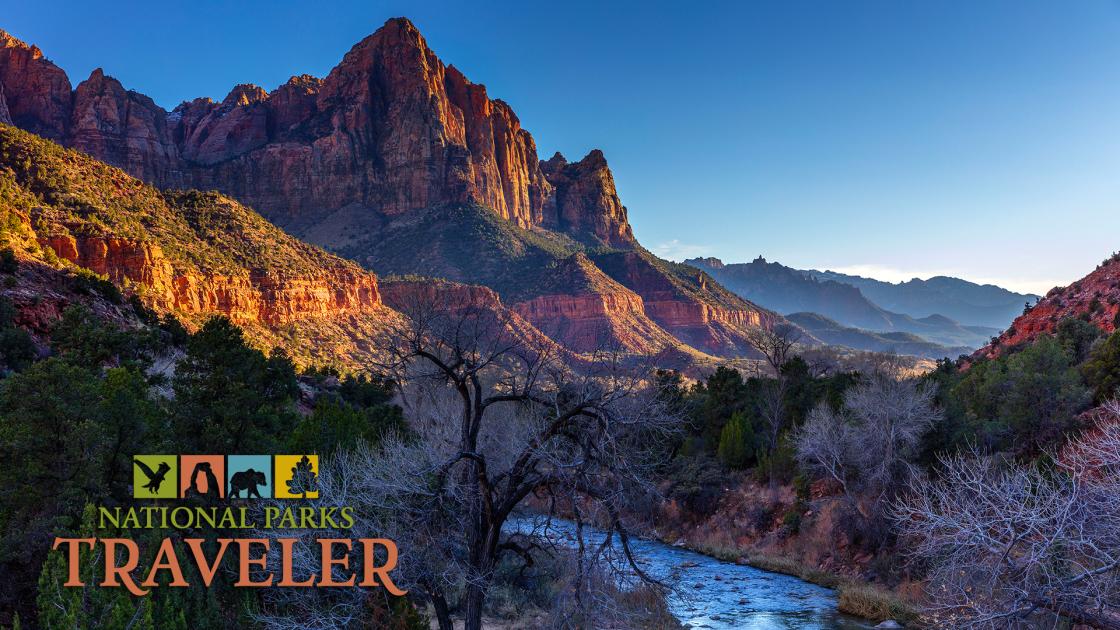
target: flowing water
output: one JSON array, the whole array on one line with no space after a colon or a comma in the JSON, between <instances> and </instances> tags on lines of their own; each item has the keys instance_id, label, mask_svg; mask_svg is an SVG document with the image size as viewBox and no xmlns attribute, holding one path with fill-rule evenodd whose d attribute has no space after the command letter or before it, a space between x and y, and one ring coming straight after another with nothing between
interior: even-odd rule
<instances>
[{"instance_id":1,"label":"flowing water","mask_svg":"<svg viewBox=\"0 0 1120 630\"><path fill-rule=\"evenodd\" d=\"M632 539L630 545L638 564L647 574L676 588L668 595L669 610L687 627L699 628L767 630L774 629L807 630L872 628L873 624L838 612L836 592L792 577L719 560L705 555L652 540ZM526 517L514 521L511 529L544 537L556 546L576 548L576 526L571 522L555 519L543 530L542 522ZM606 532L584 525L584 538L587 548L602 544Z\"/></svg>"}]
</instances>

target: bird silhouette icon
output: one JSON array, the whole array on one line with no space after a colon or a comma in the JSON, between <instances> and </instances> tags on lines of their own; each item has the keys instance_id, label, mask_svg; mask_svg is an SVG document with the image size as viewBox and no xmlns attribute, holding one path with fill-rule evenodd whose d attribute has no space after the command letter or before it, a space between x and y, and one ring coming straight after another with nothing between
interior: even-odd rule
<instances>
[{"instance_id":1,"label":"bird silhouette icon","mask_svg":"<svg viewBox=\"0 0 1120 630\"><path fill-rule=\"evenodd\" d=\"M160 462L158 469L154 471L146 464L138 459L133 461L141 470L149 481L143 487L154 494L158 492L160 487L164 481L167 474L171 468L166 462Z\"/></svg>"}]
</instances>

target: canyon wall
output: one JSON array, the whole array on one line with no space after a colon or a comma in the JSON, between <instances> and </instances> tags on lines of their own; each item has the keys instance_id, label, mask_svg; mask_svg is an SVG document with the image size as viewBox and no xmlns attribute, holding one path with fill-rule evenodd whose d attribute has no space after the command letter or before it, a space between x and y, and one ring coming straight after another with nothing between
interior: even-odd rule
<instances>
[{"instance_id":1,"label":"canyon wall","mask_svg":"<svg viewBox=\"0 0 1120 630\"><path fill-rule=\"evenodd\" d=\"M136 287L147 303L156 310L177 312L188 316L222 314L239 324L260 323L274 327L293 323L308 318L345 316L377 309L381 304L376 277L355 268L325 268L313 275L292 275L248 269L237 275L207 273L174 267L157 243L110 237L69 235L40 238L40 244L51 248L58 257L105 276L116 284Z\"/></svg>"}]
</instances>

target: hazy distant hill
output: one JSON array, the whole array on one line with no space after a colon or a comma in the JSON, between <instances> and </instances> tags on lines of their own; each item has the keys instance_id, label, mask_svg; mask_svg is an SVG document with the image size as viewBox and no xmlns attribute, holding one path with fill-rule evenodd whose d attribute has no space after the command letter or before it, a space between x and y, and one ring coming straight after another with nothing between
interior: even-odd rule
<instances>
[{"instance_id":1,"label":"hazy distant hill","mask_svg":"<svg viewBox=\"0 0 1120 630\"><path fill-rule=\"evenodd\" d=\"M971 346L950 346L929 342L917 334L902 332L873 332L843 325L818 313L789 313L786 318L795 323L825 343L846 346L853 349L911 355L931 359L954 358L972 351Z\"/></svg>"},{"instance_id":2,"label":"hazy distant hill","mask_svg":"<svg viewBox=\"0 0 1120 630\"><path fill-rule=\"evenodd\" d=\"M726 264L715 258L690 259L684 263L706 272L727 288L756 304L783 314L810 312L821 315L844 326L878 332L918 334L928 341L947 346L976 348L985 344L999 329L992 327L962 325L951 318L939 314L918 318L888 310L867 297L857 287L838 281L816 278L807 273L759 257L752 262Z\"/></svg>"},{"instance_id":3,"label":"hazy distant hill","mask_svg":"<svg viewBox=\"0 0 1120 630\"><path fill-rule=\"evenodd\" d=\"M941 314L964 324L993 327L1003 329L1016 317L1021 314L1025 303L1036 301L1039 296L1013 292L991 284L981 285L953 277L937 276L924 281L916 278L906 282L894 283L829 271L806 270L807 274L819 280L839 282L859 288L863 295L885 309L917 317L924 317L934 314Z\"/></svg>"}]
</instances>

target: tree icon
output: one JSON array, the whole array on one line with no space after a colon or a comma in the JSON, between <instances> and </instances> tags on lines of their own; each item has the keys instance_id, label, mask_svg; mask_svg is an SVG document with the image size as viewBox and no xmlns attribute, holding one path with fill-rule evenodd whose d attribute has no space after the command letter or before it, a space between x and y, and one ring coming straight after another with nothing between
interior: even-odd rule
<instances>
[{"instance_id":1,"label":"tree icon","mask_svg":"<svg viewBox=\"0 0 1120 630\"><path fill-rule=\"evenodd\" d=\"M307 499L307 492L318 492L317 476L312 463L305 454L291 470L293 476L287 482L288 491L294 495L299 495L303 498Z\"/></svg>"}]
</instances>

